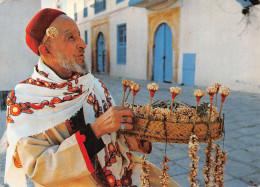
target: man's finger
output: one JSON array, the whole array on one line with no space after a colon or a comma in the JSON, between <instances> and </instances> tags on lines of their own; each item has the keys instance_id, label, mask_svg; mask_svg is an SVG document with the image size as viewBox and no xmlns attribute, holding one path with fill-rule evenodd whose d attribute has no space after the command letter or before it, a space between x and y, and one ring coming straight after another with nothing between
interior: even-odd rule
<instances>
[{"instance_id":1,"label":"man's finger","mask_svg":"<svg viewBox=\"0 0 260 187\"><path fill-rule=\"evenodd\" d=\"M120 122L123 123L127 123L132 124L133 119L131 118L133 117L124 116L120 118Z\"/></svg>"},{"instance_id":2,"label":"man's finger","mask_svg":"<svg viewBox=\"0 0 260 187\"><path fill-rule=\"evenodd\" d=\"M123 110L120 110L115 113L116 116L121 117L123 116L134 117L134 113L131 111L133 110L127 109Z\"/></svg>"},{"instance_id":3,"label":"man's finger","mask_svg":"<svg viewBox=\"0 0 260 187\"><path fill-rule=\"evenodd\" d=\"M130 109L125 107L119 106L113 106L115 107L111 107L111 109L118 110L118 111L128 109Z\"/></svg>"}]
</instances>

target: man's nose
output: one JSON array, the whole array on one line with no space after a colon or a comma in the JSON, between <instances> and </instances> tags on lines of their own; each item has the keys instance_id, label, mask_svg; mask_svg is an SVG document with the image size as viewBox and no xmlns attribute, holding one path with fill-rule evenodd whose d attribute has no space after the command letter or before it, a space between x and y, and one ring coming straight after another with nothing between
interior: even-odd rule
<instances>
[{"instance_id":1,"label":"man's nose","mask_svg":"<svg viewBox=\"0 0 260 187\"><path fill-rule=\"evenodd\" d=\"M79 38L79 42L77 46L77 48L81 49L79 48L81 48L85 49L86 47L86 45L84 41L80 36Z\"/></svg>"}]
</instances>

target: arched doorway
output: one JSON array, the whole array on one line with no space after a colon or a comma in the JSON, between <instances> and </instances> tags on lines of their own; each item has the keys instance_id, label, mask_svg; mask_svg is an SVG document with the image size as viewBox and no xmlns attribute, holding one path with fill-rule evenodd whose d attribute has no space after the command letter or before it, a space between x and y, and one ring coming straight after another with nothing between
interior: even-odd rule
<instances>
[{"instance_id":1,"label":"arched doorway","mask_svg":"<svg viewBox=\"0 0 260 187\"><path fill-rule=\"evenodd\" d=\"M101 73L105 73L106 71L106 45L105 38L102 32L101 31L98 35L96 46L97 52L96 57L97 55L97 69L96 71Z\"/></svg>"},{"instance_id":2,"label":"arched doorway","mask_svg":"<svg viewBox=\"0 0 260 187\"><path fill-rule=\"evenodd\" d=\"M153 76L153 80L157 81L172 82L172 33L170 28L167 23L162 23L158 28L155 35L154 46L154 55Z\"/></svg>"}]
</instances>

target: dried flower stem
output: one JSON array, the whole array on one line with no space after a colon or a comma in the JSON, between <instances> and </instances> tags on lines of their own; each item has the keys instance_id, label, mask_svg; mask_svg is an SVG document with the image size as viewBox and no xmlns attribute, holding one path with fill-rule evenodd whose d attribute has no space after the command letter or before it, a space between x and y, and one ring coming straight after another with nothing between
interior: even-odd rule
<instances>
[{"instance_id":1,"label":"dried flower stem","mask_svg":"<svg viewBox=\"0 0 260 187\"><path fill-rule=\"evenodd\" d=\"M158 91L159 87L160 86L155 83L152 83L147 85L147 89L149 90L151 98L150 97L150 102L148 110L148 118L149 116L150 109L152 102L152 98L153 98L156 91Z\"/></svg>"},{"instance_id":2,"label":"dried flower stem","mask_svg":"<svg viewBox=\"0 0 260 187\"><path fill-rule=\"evenodd\" d=\"M132 111L133 109L134 103L135 95L133 95L132 104Z\"/></svg>"},{"instance_id":3,"label":"dried flower stem","mask_svg":"<svg viewBox=\"0 0 260 187\"><path fill-rule=\"evenodd\" d=\"M151 109L152 100L153 98L151 96L149 105L148 110L148 117L149 119L150 107Z\"/></svg>"},{"instance_id":4,"label":"dried flower stem","mask_svg":"<svg viewBox=\"0 0 260 187\"><path fill-rule=\"evenodd\" d=\"M223 105L224 102L221 102L221 105L219 114L219 118L220 120L221 116Z\"/></svg>"},{"instance_id":5,"label":"dried flower stem","mask_svg":"<svg viewBox=\"0 0 260 187\"><path fill-rule=\"evenodd\" d=\"M177 87L170 87L170 91L172 95L172 100L170 110L172 110L175 97L181 93L181 88Z\"/></svg>"},{"instance_id":6,"label":"dried flower stem","mask_svg":"<svg viewBox=\"0 0 260 187\"><path fill-rule=\"evenodd\" d=\"M195 116L194 119L194 126L195 126L197 115L197 111L199 102L197 98L196 108L194 116Z\"/></svg>"},{"instance_id":7,"label":"dried flower stem","mask_svg":"<svg viewBox=\"0 0 260 187\"><path fill-rule=\"evenodd\" d=\"M153 97L152 99L152 97L150 98L149 109L151 106Z\"/></svg>"},{"instance_id":8,"label":"dried flower stem","mask_svg":"<svg viewBox=\"0 0 260 187\"><path fill-rule=\"evenodd\" d=\"M127 101L128 98L131 91L130 87L129 90L129 91L126 97L125 101Z\"/></svg>"},{"instance_id":9,"label":"dried flower stem","mask_svg":"<svg viewBox=\"0 0 260 187\"><path fill-rule=\"evenodd\" d=\"M133 110L135 95L138 94L136 93L140 91L141 87L139 84L133 83L131 86L131 90L133 91L133 95L132 106L132 110Z\"/></svg>"},{"instance_id":10,"label":"dried flower stem","mask_svg":"<svg viewBox=\"0 0 260 187\"><path fill-rule=\"evenodd\" d=\"M216 94L215 103L215 107L217 107L217 92Z\"/></svg>"},{"instance_id":11,"label":"dried flower stem","mask_svg":"<svg viewBox=\"0 0 260 187\"><path fill-rule=\"evenodd\" d=\"M124 102L125 94L126 91L124 90L122 102L122 106L124 106Z\"/></svg>"},{"instance_id":12,"label":"dried flower stem","mask_svg":"<svg viewBox=\"0 0 260 187\"><path fill-rule=\"evenodd\" d=\"M227 96L229 96L230 92L230 89L229 88L225 86L221 86L219 92L221 96L221 106L219 114L219 118L221 117L222 107L223 109L223 104Z\"/></svg>"},{"instance_id":13,"label":"dried flower stem","mask_svg":"<svg viewBox=\"0 0 260 187\"><path fill-rule=\"evenodd\" d=\"M172 99L171 104L170 110L172 110L174 102L174 99Z\"/></svg>"},{"instance_id":14,"label":"dried flower stem","mask_svg":"<svg viewBox=\"0 0 260 187\"><path fill-rule=\"evenodd\" d=\"M221 86L221 84L219 83L215 83L211 85L213 86L211 87L216 88L216 94L215 92L216 96L215 103L215 107L217 107L217 95Z\"/></svg>"},{"instance_id":15,"label":"dried flower stem","mask_svg":"<svg viewBox=\"0 0 260 187\"><path fill-rule=\"evenodd\" d=\"M209 122L211 122L211 118L213 107L212 109L213 105L212 107L213 103L212 105L213 101L213 99L214 95L210 95L210 109Z\"/></svg>"},{"instance_id":16,"label":"dried flower stem","mask_svg":"<svg viewBox=\"0 0 260 187\"><path fill-rule=\"evenodd\" d=\"M202 90L196 90L198 89L194 90L194 95L197 99L196 107L195 114L194 122L193 131L194 133L196 118L197 118L197 114L198 104L201 99L201 98L205 96L205 92Z\"/></svg>"}]
</instances>

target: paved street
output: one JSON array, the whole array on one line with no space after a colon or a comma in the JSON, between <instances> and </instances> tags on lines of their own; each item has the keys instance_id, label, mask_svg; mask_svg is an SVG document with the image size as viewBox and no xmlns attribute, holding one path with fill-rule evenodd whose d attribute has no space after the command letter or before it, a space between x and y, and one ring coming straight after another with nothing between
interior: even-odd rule
<instances>
[{"instance_id":1,"label":"paved street","mask_svg":"<svg viewBox=\"0 0 260 187\"><path fill-rule=\"evenodd\" d=\"M225 178L226 186L231 187L237 187L256 186L260 185L260 112L260 95L232 91L231 87L231 93L224 103L223 111L225 114L225 140L222 139L214 143L221 145L224 150L227 151L227 163L225 166ZM188 156L188 148L186 144L167 144L167 155L171 161L167 163L170 167L169 175L182 186L189 186L188 177L190 160ZM110 77L102 75L95 75L98 77L104 82L110 91L117 105L121 105L123 92L120 78ZM151 161L159 167L163 157L165 144L157 143L153 143L153 152L147 156L147 160ZM177 97L191 105L195 105L195 98L193 94L194 89L206 89L203 87L193 87L181 86L183 92ZM149 103L149 93L145 86L150 82L147 81L133 80L142 85L141 91L136 96L135 104L144 105ZM154 101L160 99L161 101L171 99L169 87L177 85L165 83L158 83L160 87L159 91L155 95ZM205 158L203 150L205 146L204 144L200 144L200 149L198 155L200 156L199 167L199 173L198 180L202 187L204 185L203 181L202 168L204 164ZM4 161L4 137L0 143L0 186L3 185ZM0 117L1 121L1 128L6 125L3 119L4 113L2 112ZM201 100L207 102L208 102L210 97L206 96ZM129 97L130 101L133 98ZM3 132L0 132L1 137Z\"/></svg>"}]
</instances>

